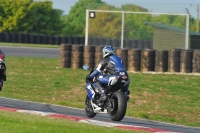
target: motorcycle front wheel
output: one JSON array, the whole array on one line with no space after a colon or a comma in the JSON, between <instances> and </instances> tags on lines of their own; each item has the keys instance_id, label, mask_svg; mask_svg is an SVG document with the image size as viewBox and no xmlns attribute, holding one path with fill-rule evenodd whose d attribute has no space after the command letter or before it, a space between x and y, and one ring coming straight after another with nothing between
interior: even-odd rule
<instances>
[{"instance_id":1,"label":"motorcycle front wheel","mask_svg":"<svg viewBox=\"0 0 200 133\"><path fill-rule=\"evenodd\" d=\"M127 106L127 102L125 97L123 93L119 91L115 92L112 94L110 100L111 98L112 108L112 109L108 111L109 115L111 119L111 120L116 121L121 121L124 117L126 113Z\"/></svg>"},{"instance_id":2,"label":"motorcycle front wheel","mask_svg":"<svg viewBox=\"0 0 200 133\"><path fill-rule=\"evenodd\" d=\"M97 114L95 113L94 113L90 100L88 96L86 96L85 105L85 110L86 116L90 117L88 118L92 118Z\"/></svg>"}]
</instances>

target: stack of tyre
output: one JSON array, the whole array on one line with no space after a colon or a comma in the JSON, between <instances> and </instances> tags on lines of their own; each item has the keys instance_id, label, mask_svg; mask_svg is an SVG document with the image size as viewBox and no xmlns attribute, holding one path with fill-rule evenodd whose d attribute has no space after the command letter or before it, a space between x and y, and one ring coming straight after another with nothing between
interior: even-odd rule
<instances>
[{"instance_id":1,"label":"stack of tyre","mask_svg":"<svg viewBox=\"0 0 200 133\"><path fill-rule=\"evenodd\" d=\"M156 50L155 53L155 72L164 72L168 71L168 50Z\"/></svg>"},{"instance_id":2,"label":"stack of tyre","mask_svg":"<svg viewBox=\"0 0 200 133\"><path fill-rule=\"evenodd\" d=\"M140 71L141 57L141 49L129 49L128 52L128 58L127 56L128 60L127 64L128 68L128 71Z\"/></svg>"},{"instance_id":3,"label":"stack of tyre","mask_svg":"<svg viewBox=\"0 0 200 133\"><path fill-rule=\"evenodd\" d=\"M95 67L98 66L98 65L102 59L102 50L104 46L96 46L95 49L95 56L93 57L95 57L94 61L94 65Z\"/></svg>"},{"instance_id":4,"label":"stack of tyre","mask_svg":"<svg viewBox=\"0 0 200 133\"><path fill-rule=\"evenodd\" d=\"M180 59L180 72L185 73L191 73L192 71L192 67L193 67L192 63L193 57L193 50L188 49L186 50L181 50Z\"/></svg>"},{"instance_id":5,"label":"stack of tyre","mask_svg":"<svg viewBox=\"0 0 200 133\"><path fill-rule=\"evenodd\" d=\"M82 68L83 64L83 45L72 45L71 54L71 68L73 69Z\"/></svg>"},{"instance_id":6,"label":"stack of tyre","mask_svg":"<svg viewBox=\"0 0 200 133\"><path fill-rule=\"evenodd\" d=\"M85 65L89 67L90 68L94 68L95 58L95 46L89 45L85 46L84 45L83 56L83 65Z\"/></svg>"},{"instance_id":7,"label":"stack of tyre","mask_svg":"<svg viewBox=\"0 0 200 133\"><path fill-rule=\"evenodd\" d=\"M154 71L155 67L155 50L147 49L145 49L141 51L141 71L144 72Z\"/></svg>"},{"instance_id":8,"label":"stack of tyre","mask_svg":"<svg viewBox=\"0 0 200 133\"><path fill-rule=\"evenodd\" d=\"M200 73L200 50L194 50L193 53L193 58L192 63L193 71L191 72L196 73Z\"/></svg>"},{"instance_id":9,"label":"stack of tyre","mask_svg":"<svg viewBox=\"0 0 200 133\"><path fill-rule=\"evenodd\" d=\"M121 58L126 69L127 69L128 53L128 49L126 49L116 48L115 53L116 51L116 56L117 54L120 58L121 56Z\"/></svg>"},{"instance_id":10,"label":"stack of tyre","mask_svg":"<svg viewBox=\"0 0 200 133\"><path fill-rule=\"evenodd\" d=\"M71 47L73 46L66 44L61 44L60 49L60 66L63 68L70 68L71 66Z\"/></svg>"},{"instance_id":11,"label":"stack of tyre","mask_svg":"<svg viewBox=\"0 0 200 133\"><path fill-rule=\"evenodd\" d=\"M169 50L168 59L168 71L171 72L180 72L180 57L181 49L171 49Z\"/></svg>"}]
</instances>

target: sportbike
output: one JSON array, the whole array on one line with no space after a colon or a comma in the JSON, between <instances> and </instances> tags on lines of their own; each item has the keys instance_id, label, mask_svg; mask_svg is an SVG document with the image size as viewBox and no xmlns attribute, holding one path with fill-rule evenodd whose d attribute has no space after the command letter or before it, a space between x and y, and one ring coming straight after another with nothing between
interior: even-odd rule
<instances>
[{"instance_id":1,"label":"sportbike","mask_svg":"<svg viewBox=\"0 0 200 133\"><path fill-rule=\"evenodd\" d=\"M127 85L130 81L127 76L125 76L123 72L115 75L113 75L103 74L103 73L94 78L93 81L89 81L86 77L86 86L87 94L85 102L85 112L88 117L91 118L96 117L94 116L98 113L103 113L107 112L112 120L115 121L121 121L124 117L126 113L127 105L127 100L129 97L123 92L121 90L122 87ZM103 88L105 91L107 97L105 101L103 101L103 105L100 106L98 105L98 101L101 96L99 87L103 87ZM102 80L106 77L109 78L109 85L103 84L104 81ZM90 75L94 70L95 69L90 69L86 66L83 66L83 69L86 70L90 70Z\"/></svg>"}]
</instances>

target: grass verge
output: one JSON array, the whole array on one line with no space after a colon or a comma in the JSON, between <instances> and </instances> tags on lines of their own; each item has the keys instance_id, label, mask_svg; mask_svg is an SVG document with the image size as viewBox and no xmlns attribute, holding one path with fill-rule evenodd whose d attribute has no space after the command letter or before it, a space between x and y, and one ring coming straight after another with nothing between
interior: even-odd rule
<instances>
[{"instance_id":1,"label":"grass verge","mask_svg":"<svg viewBox=\"0 0 200 133\"><path fill-rule=\"evenodd\" d=\"M88 124L74 122L69 120L53 118L43 117L38 115L34 115L22 113L16 113L10 112L0 111L1 116L0 119L0 133L10 133L14 131L16 133L92 133L97 132L116 133L146 133L148 132L140 131L130 131L118 129L113 128L96 126L94 125L92 126Z\"/></svg>"}]
</instances>

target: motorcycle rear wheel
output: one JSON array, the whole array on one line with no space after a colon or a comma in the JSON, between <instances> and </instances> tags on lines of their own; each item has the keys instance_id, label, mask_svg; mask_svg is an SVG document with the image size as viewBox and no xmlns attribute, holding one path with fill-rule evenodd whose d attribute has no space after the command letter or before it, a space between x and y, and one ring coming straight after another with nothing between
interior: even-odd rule
<instances>
[{"instance_id":1,"label":"motorcycle rear wheel","mask_svg":"<svg viewBox=\"0 0 200 133\"><path fill-rule=\"evenodd\" d=\"M86 116L90 117L88 118L92 118L97 114L95 113L94 113L90 100L88 96L86 96L85 105L85 110Z\"/></svg>"},{"instance_id":2,"label":"motorcycle rear wheel","mask_svg":"<svg viewBox=\"0 0 200 133\"><path fill-rule=\"evenodd\" d=\"M113 110L108 111L109 115L111 119L111 120L116 121L121 121L124 117L126 113L127 106L127 102L125 97L123 93L119 91L116 92L111 95L112 109Z\"/></svg>"}]
</instances>

